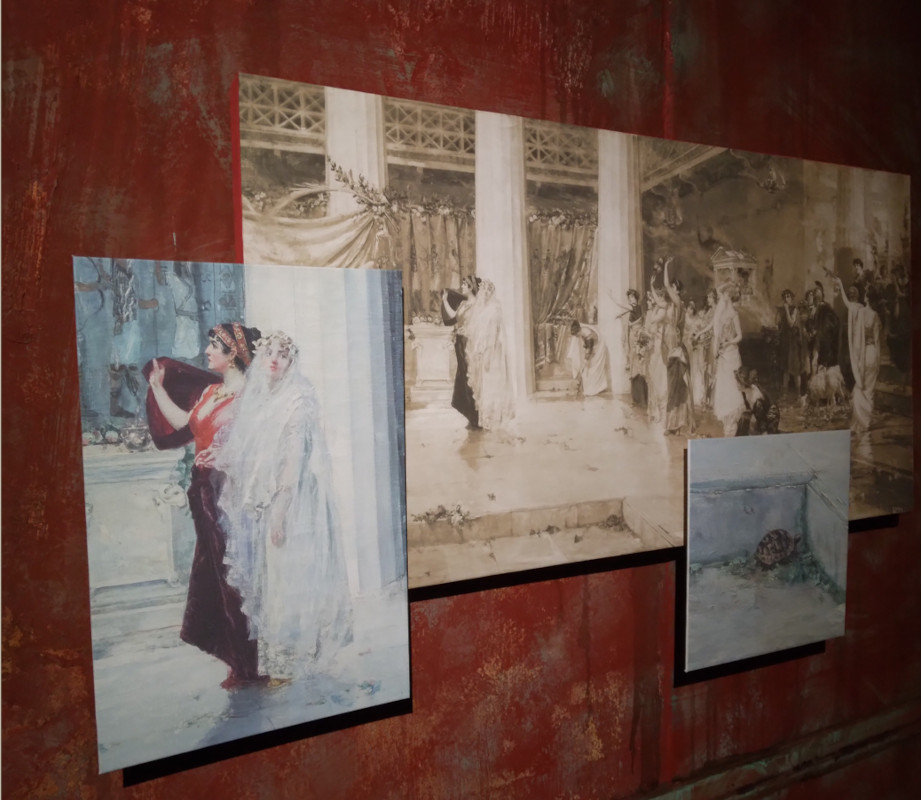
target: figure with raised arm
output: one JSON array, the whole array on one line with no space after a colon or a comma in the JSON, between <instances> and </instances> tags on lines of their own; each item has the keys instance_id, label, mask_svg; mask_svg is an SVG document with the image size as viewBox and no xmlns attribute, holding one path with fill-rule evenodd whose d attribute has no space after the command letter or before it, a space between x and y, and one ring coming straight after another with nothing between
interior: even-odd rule
<instances>
[{"instance_id":1,"label":"figure with raised arm","mask_svg":"<svg viewBox=\"0 0 921 800\"><path fill-rule=\"evenodd\" d=\"M881 331L879 316L865 301L857 284L851 285L846 292L840 277L834 276L832 278L848 311L848 344L850 361L855 382L851 395L852 409L852 430L861 436L869 430L874 407L874 396L880 365L880 352L879 348Z\"/></svg>"},{"instance_id":2,"label":"figure with raised arm","mask_svg":"<svg viewBox=\"0 0 921 800\"><path fill-rule=\"evenodd\" d=\"M215 458L235 419L235 402L254 354L254 343L261 333L256 329L233 322L217 325L208 332L209 343L205 351L210 374L170 359L155 359L145 367L149 388L147 408L152 438L158 447L176 447L194 440L195 455L188 492L189 506L196 533L196 541L180 638L226 663L230 671L222 687L230 689L267 680L258 670L257 645L250 637L238 590L228 583L225 563L226 534L219 520L216 498Z\"/></svg>"}]
</instances>

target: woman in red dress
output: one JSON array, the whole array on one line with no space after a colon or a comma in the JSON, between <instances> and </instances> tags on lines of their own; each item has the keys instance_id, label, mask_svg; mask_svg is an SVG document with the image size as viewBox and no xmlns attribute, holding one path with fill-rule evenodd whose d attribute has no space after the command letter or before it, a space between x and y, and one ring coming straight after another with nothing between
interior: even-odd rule
<instances>
[{"instance_id":1,"label":"woman in red dress","mask_svg":"<svg viewBox=\"0 0 921 800\"><path fill-rule=\"evenodd\" d=\"M210 382L189 410L184 409L182 379L169 376L169 366L184 366L155 359L150 363L148 377L152 398L148 405L151 421L152 434L158 446L176 446L194 438L195 456L188 493L189 504L196 532L196 544L190 576L187 602L180 634L181 639L224 661L229 666L229 674L222 686L227 689L267 680L258 674L257 642L249 638L247 618L243 615L239 591L227 584L224 560L226 537L219 522L215 485L222 477L213 468L215 452L233 420L235 395L244 385L244 374L253 357L255 341L261 336L259 331L234 322L218 325L209 332L209 344L205 351L208 368L220 377L216 382ZM157 435L158 416L169 425ZM164 382L174 391L172 397Z\"/></svg>"}]
</instances>

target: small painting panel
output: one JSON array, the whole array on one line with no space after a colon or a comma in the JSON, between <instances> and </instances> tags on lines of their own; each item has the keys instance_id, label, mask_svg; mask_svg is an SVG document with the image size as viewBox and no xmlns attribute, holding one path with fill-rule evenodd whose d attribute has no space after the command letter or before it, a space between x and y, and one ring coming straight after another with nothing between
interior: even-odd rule
<instances>
[{"instance_id":1,"label":"small painting panel","mask_svg":"<svg viewBox=\"0 0 921 800\"><path fill-rule=\"evenodd\" d=\"M688 456L687 586L685 669L690 672L844 635L847 558L849 462L850 435L846 430L691 441Z\"/></svg>"},{"instance_id":2,"label":"small painting panel","mask_svg":"<svg viewBox=\"0 0 921 800\"><path fill-rule=\"evenodd\" d=\"M105 772L410 697L405 522L401 296L400 273L78 257L74 259L76 316L99 768Z\"/></svg>"}]
</instances>

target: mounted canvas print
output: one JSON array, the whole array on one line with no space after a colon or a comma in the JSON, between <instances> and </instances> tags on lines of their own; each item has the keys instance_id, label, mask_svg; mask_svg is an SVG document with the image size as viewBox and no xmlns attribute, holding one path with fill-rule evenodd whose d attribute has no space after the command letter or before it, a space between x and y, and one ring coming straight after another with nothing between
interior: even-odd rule
<instances>
[{"instance_id":1,"label":"mounted canvas print","mask_svg":"<svg viewBox=\"0 0 921 800\"><path fill-rule=\"evenodd\" d=\"M76 316L99 765L102 773L249 736L410 697L405 530L401 290L399 273L78 257L74 259Z\"/></svg>"},{"instance_id":2,"label":"mounted canvas print","mask_svg":"<svg viewBox=\"0 0 921 800\"><path fill-rule=\"evenodd\" d=\"M850 435L846 430L779 435L690 441L688 455L687 589L685 667L689 672L841 636L845 633L845 598L847 563L849 460Z\"/></svg>"},{"instance_id":3,"label":"mounted canvas print","mask_svg":"<svg viewBox=\"0 0 921 800\"><path fill-rule=\"evenodd\" d=\"M913 499L909 294L909 180L907 176L635 136L243 74L236 89L238 257L248 263L305 263L350 268L399 268L403 273L407 455L407 496L410 586L428 585L681 545L684 539L684 455L689 439L851 429L852 473L850 517L859 518L908 510Z\"/></svg>"}]
</instances>

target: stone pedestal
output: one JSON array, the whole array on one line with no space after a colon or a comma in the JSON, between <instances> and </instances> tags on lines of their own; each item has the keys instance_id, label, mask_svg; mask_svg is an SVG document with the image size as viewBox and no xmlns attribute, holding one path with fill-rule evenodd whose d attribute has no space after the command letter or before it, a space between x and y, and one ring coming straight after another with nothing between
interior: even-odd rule
<instances>
[{"instance_id":1,"label":"stone pedestal","mask_svg":"<svg viewBox=\"0 0 921 800\"><path fill-rule=\"evenodd\" d=\"M90 586L92 592L153 582L174 584L188 579L188 566L183 563L194 544L194 527L188 511L186 493L175 481L174 470L181 456L181 450L133 452L125 452L100 446L84 447L84 473Z\"/></svg>"},{"instance_id":2,"label":"stone pedestal","mask_svg":"<svg viewBox=\"0 0 921 800\"><path fill-rule=\"evenodd\" d=\"M456 361L454 350L453 327L427 323L420 323L411 325L412 338L407 340L407 346L411 349L415 370L415 378L409 389L409 400L415 404L427 404L431 402L442 404L450 401L456 369Z\"/></svg>"}]
</instances>

